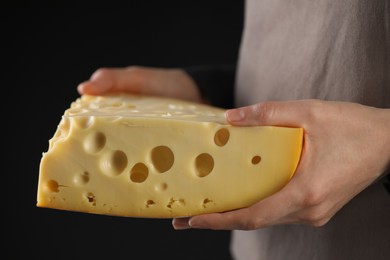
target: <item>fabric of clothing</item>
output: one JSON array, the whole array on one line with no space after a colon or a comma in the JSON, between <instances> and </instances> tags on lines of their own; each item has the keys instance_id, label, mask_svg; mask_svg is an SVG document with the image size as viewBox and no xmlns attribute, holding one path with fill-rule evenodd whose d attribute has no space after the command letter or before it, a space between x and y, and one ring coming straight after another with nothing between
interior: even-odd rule
<instances>
[{"instance_id":1,"label":"fabric of clothing","mask_svg":"<svg viewBox=\"0 0 390 260\"><path fill-rule=\"evenodd\" d=\"M307 99L316 99L355 102L370 106L386 108L390 108L390 0L372 0L368 1L350 0L337 1L331 0L248 0L245 4L245 22L234 86L234 106L238 107L268 101ZM367 259L390 259L390 196L385 187L385 177L364 190L343 207L325 226L318 228L302 225L288 225L265 228L253 231L233 231L231 243L232 255L237 260L264 260ZM212 98L217 81L207 86L206 80L197 81L195 73L194 78L197 83L203 85L201 91Z\"/></svg>"},{"instance_id":2,"label":"fabric of clothing","mask_svg":"<svg viewBox=\"0 0 390 260\"><path fill-rule=\"evenodd\" d=\"M236 92L236 105L240 106L266 100L277 100L315 98L327 100L338 100L358 102L363 104L380 107L389 106L390 100L390 10L390 2L386 0L376 0L370 1L348 0L339 1L327 0L312 1L308 0L289 1L285 0L250 0L246 2L244 32L239 59Z\"/></svg>"},{"instance_id":3,"label":"fabric of clothing","mask_svg":"<svg viewBox=\"0 0 390 260\"><path fill-rule=\"evenodd\" d=\"M311 1L307 0L290 1L284 0L247 0L244 29L235 88L236 106L243 106L269 100L288 100L313 98L327 100L349 101L377 107L390 107L390 2L386 0L367 1L351 0L338 1L328 0ZM290 225L261 229L254 231L234 231L232 235L232 253L235 259L251 260L256 259L274 260L355 259L390 259L390 197L384 188L383 179L362 192L336 214L329 223L320 228L301 225Z\"/></svg>"}]
</instances>

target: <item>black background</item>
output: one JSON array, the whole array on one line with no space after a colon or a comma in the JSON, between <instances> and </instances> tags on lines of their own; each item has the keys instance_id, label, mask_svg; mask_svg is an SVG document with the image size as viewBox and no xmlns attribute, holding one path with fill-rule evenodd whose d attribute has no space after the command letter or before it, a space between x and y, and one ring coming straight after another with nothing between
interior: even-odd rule
<instances>
[{"instance_id":1,"label":"black background","mask_svg":"<svg viewBox=\"0 0 390 260\"><path fill-rule=\"evenodd\" d=\"M110 259L230 259L229 245L230 231L191 230L174 232L170 219L142 219L105 216L45 209L35 207L40 158L47 149L48 140L52 137L63 112L79 96L76 90L77 84L87 79L98 67L119 67L133 65L161 67L179 67L203 64L232 63L237 57L243 23L243 1L184 1L177 3L162 1L156 5L146 1L142 3L129 1L126 5L117 6L107 2L96 9L57 4L50 7L26 6L1 6L2 75L1 79L2 147L2 175L3 208L2 235L7 254L13 259L21 259L22 254L29 259L91 259L95 257Z\"/></svg>"}]
</instances>

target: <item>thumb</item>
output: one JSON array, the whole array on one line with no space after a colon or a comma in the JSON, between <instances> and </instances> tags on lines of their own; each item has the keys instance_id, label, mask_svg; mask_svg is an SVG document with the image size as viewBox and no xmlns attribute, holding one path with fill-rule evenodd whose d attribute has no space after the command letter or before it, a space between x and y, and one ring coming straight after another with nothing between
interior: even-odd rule
<instances>
[{"instance_id":1,"label":"thumb","mask_svg":"<svg viewBox=\"0 0 390 260\"><path fill-rule=\"evenodd\" d=\"M309 111L308 106L311 106L311 101L305 100L299 101L271 102L264 102L249 106L227 110L225 116L228 122L233 125L240 126L263 126L267 125L274 126L297 127L302 127Z\"/></svg>"}]
</instances>

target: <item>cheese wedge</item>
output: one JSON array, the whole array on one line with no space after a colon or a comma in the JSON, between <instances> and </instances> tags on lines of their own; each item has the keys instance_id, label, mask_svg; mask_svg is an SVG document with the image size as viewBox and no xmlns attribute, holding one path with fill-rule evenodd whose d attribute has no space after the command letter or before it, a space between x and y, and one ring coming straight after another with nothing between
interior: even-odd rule
<instances>
[{"instance_id":1,"label":"cheese wedge","mask_svg":"<svg viewBox=\"0 0 390 260\"><path fill-rule=\"evenodd\" d=\"M215 107L172 99L147 96L117 95L113 96L81 96L65 112L52 139L50 139L48 151L43 154L40 165L37 199L37 206L56 209L117 216L156 218L167 218L189 216L207 213L228 211L248 206L280 190L291 178L299 162L302 147L303 129L266 126L244 127L235 127L226 123L224 115L225 110Z\"/></svg>"}]
</instances>

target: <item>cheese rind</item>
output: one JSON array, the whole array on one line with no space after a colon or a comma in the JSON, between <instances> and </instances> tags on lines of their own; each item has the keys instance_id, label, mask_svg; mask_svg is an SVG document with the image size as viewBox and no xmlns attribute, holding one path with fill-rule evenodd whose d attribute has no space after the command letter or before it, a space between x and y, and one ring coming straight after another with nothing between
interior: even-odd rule
<instances>
[{"instance_id":1,"label":"cheese rind","mask_svg":"<svg viewBox=\"0 0 390 260\"><path fill-rule=\"evenodd\" d=\"M246 207L280 190L291 178L298 164L302 147L303 129L267 126L245 127L237 127L227 124L224 118L224 109L171 99L157 97L117 95L101 97L83 96L75 101L65 112L54 136L49 142L49 149L41 158L37 199L37 206L64 210L132 217L165 218L188 216L214 212L221 212Z\"/></svg>"}]
</instances>

